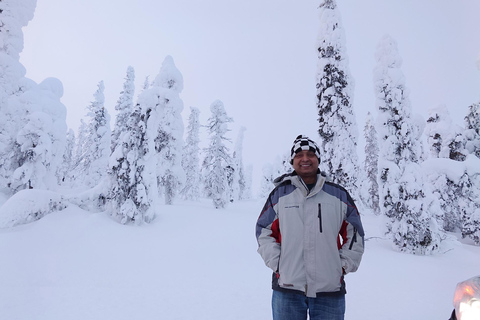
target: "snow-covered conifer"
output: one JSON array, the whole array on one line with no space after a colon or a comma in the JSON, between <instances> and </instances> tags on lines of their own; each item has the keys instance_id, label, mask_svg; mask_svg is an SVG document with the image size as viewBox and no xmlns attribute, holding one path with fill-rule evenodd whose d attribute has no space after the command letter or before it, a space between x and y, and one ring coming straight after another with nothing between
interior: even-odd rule
<instances>
[{"instance_id":1,"label":"snow-covered conifer","mask_svg":"<svg viewBox=\"0 0 480 320\"><path fill-rule=\"evenodd\" d=\"M274 180L277 176L274 173L274 171L273 164L269 163L267 163L262 166L262 173L260 183L260 187L258 197L261 198L266 198L270 193L274 187Z\"/></svg>"},{"instance_id":2,"label":"snow-covered conifer","mask_svg":"<svg viewBox=\"0 0 480 320\"><path fill-rule=\"evenodd\" d=\"M157 171L159 186L162 187L166 204L172 204L174 199L180 191L182 186L185 182L185 174L181 163L182 159L183 139L184 126L181 114L183 107L183 102L179 95L183 89L183 76L175 65L172 56L167 56L164 60L159 73L152 84L152 90L156 90L158 94L158 104L156 107L160 120L155 144L158 155Z\"/></svg>"},{"instance_id":3,"label":"snow-covered conifer","mask_svg":"<svg viewBox=\"0 0 480 320\"><path fill-rule=\"evenodd\" d=\"M246 127L241 127L238 133L237 139L235 145L235 149L233 155L233 159L234 177L233 181L232 188L233 199L237 200L241 200L245 199L244 195L246 184L245 171L243 163L243 146L244 134L246 130Z\"/></svg>"},{"instance_id":4,"label":"snow-covered conifer","mask_svg":"<svg viewBox=\"0 0 480 320\"><path fill-rule=\"evenodd\" d=\"M448 162L448 167L454 167L459 165L455 161L465 161L465 151L463 148L463 137L461 128L453 123L445 106L441 106L429 110L429 116L424 131L428 143L430 147L430 156L433 160L424 166L424 171L428 173L427 177L432 187L433 193L437 198L443 212L436 215L444 230L453 232L461 228L461 216L465 208L461 208L460 205L465 200L461 199L467 195L462 191L463 187L459 184L461 179L445 172L445 170L429 170L428 166L432 166L431 162L435 159L445 159L444 162ZM451 161L445 160L450 158Z\"/></svg>"},{"instance_id":5,"label":"snow-covered conifer","mask_svg":"<svg viewBox=\"0 0 480 320\"><path fill-rule=\"evenodd\" d=\"M72 173L72 168L74 163L75 141L75 134L73 129L69 129L67 133L66 139L66 143L64 152L62 162L57 172L57 177L60 185L71 181L73 177L71 173Z\"/></svg>"},{"instance_id":6,"label":"snow-covered conifer","mask_svg":"<svg viewBox=\"0 0 480 320\"><path fill-rule=\"evenodd\" d=\"M19 166L19 162L22 155L16 140L18 131L24 126L27 111L25 105L18 100L18 95L26 88L19 82L22 82L26 73L24 66L19 61L20 54L23 49L23 36L22 27L26 26L33 17L37 0L27 0L23 1L9 0L1 1L0 20L0 68L0 184L0 189L7 191L13 192L10 185L11 178L14 172Z\"/></svg>"},{"instance_id":7,"label":"snow-covered conifer","mask_svg":"<svg viewBox=\"0 0 480 320\"><path fill-rule=\"evenodd\" d=\"M353 80L350 76L348 68L348 62L345 45L345 37L341 22L340 15L335 0L325 0L320 6L320 25L317 43L318 52L317 73L317 102L319 127L318 131L321 138L322 160L320 164L320 169L328 173L331 177L333 182L340 184L350 191L353 197L357 196L359 164L356 148L358 132L352 104Z\"/></svg>"},{"instance_id":8,"label":"snow-covered conifer","mask_svg":"<svg viewBox=\"0 0 480 320\"><path fill-rule=\"evenodd\" d=\"M380 209L390 219L387 228L397 248L402 251L418 254L428 254L436 252L443 236L439 229L433 216L432 209L437 203L435 199L424 185L422 173L419 163L422 156L422 149L419 129L412 120L411 109L404 77L401 68L401 60L395 40L389 36L384 36L377 46L376 57L377 64L374 70L374 85L376 97L376 104L379 111L377 127L380 152L378 167L379 171Z\"/></svg>"},{"instance_id":9,"label":"snow-covered conifer","mask_svg":"<svg viewBox=\"0 0 480 320\"><path fill-rule=\"evenodd\" d=\"M292 164L290 163L291 161L291 156L289 152L285 152L287 153L282 154L279 161L278 159L277 162L277 172L276 170L277 177L282 175L284 174L291 173L293 170Z\"/></svg>"},{"instance_id":10,"label":"snow-covered conifer","mask_svg":"<svg viewBox=\"0 0 480 320\"><path fill-rule=\"evenodd\" d=\"M253 165L250 164L246 166L245 173L245 188L243 194L243 199L247 200L252 198L253 190L252 192L253 178Z\"/></svg>"},{"instance_id":11,"label":"snow-covered conifer","mask_svg":"<svg viewBox=\"0 0 480 320\"><path fill-rule=\"evenodd\" d=\"M90 187L94 187L106 176L111 150L110 146L111 140L110 117L104 105L104 86L103 81L100 81L97 90L94 95L94 100L87 108L88 112L87 115L88 117L86 137L78 137L87 139L84 144L80 146L82 153L81 162L78 164L80 169L77 176L77 180L81 178L84 185Z\"/></svg>"},{"instance_id":12,"label":"snow-covered conifer","mask_svg":"<svg viewBox=\"0 0 480 320\"><path fill-rule=\"evenodd\" d=\"M71 176L73 184L77 185L81 184L80 180L75 179L83 174L83 170L82 166L85 153L88 135L88 126L84 119L80 119L80 124L77 131L77 135L75 141L75 146L72 164Z\"/></svg>"},{"instance_id":13,"label":"snow-covered conifer","mask_svg":"<svg viewBox=\"0 0 480 320\"><path fill-rule=\"evenodd\" d=\"M464 163L466 167L465 171L460 180L459 184L461 189L460 190L462 197L459 197L459 208L461 212L461 227L462 237L466 238L467 237L473 240L476 245L480 245L480 173L478 169L480 166L480 159L473 155L469 155Z\"/></svg>"},{"instance_id":14,"label":"snow-covered conifer","mask_svg":"<svg viewBox=\"0 0 480 320\"><path fill-rule=\"evenodd\" d=\"M146 76L142 89L145 90L149 88L150 87L150 83L149 76Z\"/></svg>"},{"instance_id":15,"label":"snow-covered conifer","mask_svg":"<svg viewBox=\"0 0 480 320\"><path fill-rule=\"evenodd\" d=\"M465 124L466 128L465 133L466 143L465 147L471 155L472 153L480 159L480 102L472 104L469 108L469 112L465 118Z\"/></svg>"},{"instance_id":16,"label":"snow-covered conifer","mask_svg":"<svg viewBox=\"0 0 480 320\"><path fill-rule=\"evenodd\" d=\"M366 144L365 145L365 158L364 169L366 174L366 178L364 186L362 189L366 194L361 197L367 206L372 209L375 214L380 214L379 199L378 176L378 160L379 154L378 139L372 115L368 111L364 132Z\"/></svg>"},{"instance_id":17,"label":"snow-covered conifer","mask_svg":"<svg viewBox=\"0 0 480 320\"><path fill-rule=\"evenodd\" d=\"M157 164L157 155L155 149L155 143L159 122L157 115L154 109L158 99L158 95L155 90L144 90L139 96L137 104L127 122L126 130L120 133L119 142L110 157L109 172L110 185L107 199L109 212L123 224L139 224L143 222L149 223L155 218L157 205L158 192L156 168Z\"/></svg>"},{"instance_id":18,"label":"snow-covered conifer","mask_svg":"<svg viewBox=\"0 0 480 320\"><path fill-rule=\"evenodd\" d=\"M442 222L444 230L454 232L461 231L463 237L468 237L475 241L477 245L480 245L480 173L478 169L480 166L480 159L473 155L467 155L465 161L457 161L446 158L430 158L422 164L422 168L433 187L434 193L438 198L443 213Z\"/></svg>"},{"instance_id":19,"label":"snow-covered conifer","mask_svg":"<svg viewBox=\"0 0 480 320\"><path fill-rule=\"evenodd\" d=\"M21 156L18 163L19 167L15 169L11 182L11 186L14 191L27 188L46 189L54 189L58 185L57 172L62 161L65 145L67 127L66 122L66 107L59 101L63 94L63 84L56 78L47 78L38 85L30 80L24 91L18 97L19 104L23 104L28 112L24 119L25 123L17 133L16 142L20 148Z\"/></svg>"},{"instance_id":20,"label":"snow-covered conifer","mask_svg":"<svg viewBox=\"0 0 480 320\"><path fill-rule=\"evenodd\" d=\"M206 126L208 131L210 141L208 146L205 150L205 157L203 161L202 169L205 170L204 185L207 197L212 199L215 208L224 208L229 200L228 196L227 167L231 166L232 160L224 141L230 141L226 136L228 130L228 122L234 122L232 118L228 117L223 104L220 100L216 100L210 105L211 115Z\"/></svg>"},{"instance_id":21,"label":"snow-covered conifer","mask_svg":"<svg viewBox=\"0 0 480 320\"><path fill-rule=\"evenodd\" d=\"M129 66L127 69L125 81L123 85L123 89L120 94L120 96L114 109L117 110L117 114L115 120L114 128L112 134L112 142L111 149L113 153L118 143L121 132L125 131L127 127L127 122L129 118L133 111L133 101L135 89L134 80L135 82L135 73L133 67Z\"/></svg>"},{"instance_id":22,"label":"snow-covered conifer","mask_svg":"<svg viewBox=\"0 0 480 320\"><path fill-rule=\"evenodd\" d=\"M200 139L200 127L199 116L200 112L198 108L190 107L191 112L188 119L187 134L185 146L183 150L182 166L186 174L186 180L181 193L182 198L186 200L197 200L200 196L200 185L201 181L200 168L200 145L199 147Z\"/></svg>"},{"instance_id":23,"label":"snow-covered conifer","mask_svg":"<svg viewBox=\"0 0 480 320\"><path fill-rule=\"evenodd\" d=\"M453 160L461 161L465 160L465 152L462 146L463 143L462 138L462 129L453 123L446 107L443 105L429 110L429 118L427 119L427 123L424 130L430 149L430 156L434 158L449 158Z\"/></svg>"},{"instance_id":24,"label":"snow-covered conifer","mask_svg":"<svg viewBox=\"0 0 480 320\"><path fill-rule=\"evenodd\" d=\"M287 174L292 173L293 169L290 163L290 153L285 153L280 156L277 156L273 164L269 163L264 165L262 168L262 177L260 182L260 186L259 197L263 198L267 197L274 187L275 186L274 181L281 176Z\"/></svg>"}]
</instances>

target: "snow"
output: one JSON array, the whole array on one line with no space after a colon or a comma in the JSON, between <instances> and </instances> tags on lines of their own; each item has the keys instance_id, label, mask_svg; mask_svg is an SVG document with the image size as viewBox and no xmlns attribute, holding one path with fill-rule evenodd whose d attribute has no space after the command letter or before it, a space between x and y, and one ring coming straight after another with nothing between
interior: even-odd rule
<instances>
[{"instance_id":1,"label":"snow","mask_svg":"<svg viewBox=\"0 0 480 320\"><path fill-rule=\"evenodd\" d=\"M434 158L426 160L422 165L422 167L427 175L438 175L443 174L447 176L450 180L455 181L459 181L462 176L465 172L472 176L480 172L480 160L474 156L468 156L466 160L462 162L456 161L446 158Z\"/></svg>"},{"instance_id":2,"label":"snow","mask_svg":"<svg viewBox=\"0 0 480 320\"><path fill-rule=\"evenodd\" d=\"M155 222L138 226L127 226L117 223L105 213L91 213L71 204L65 210L53 212L34 222L0 230L0 256L5 257L0 265L0 308L3 319L69 320L121 319L243 319L271 319L270 303L271 295L270 283L271 273L256 252L257 246L254 234L255 222L263 205L264 199L232 203L223 210L213 209L210 199L197 202L181 202L175 205L161 205ZM366 250L359 271L346 276L347 288L347 319L447 319L453 309L453 297L456 284L478 274L478 259L480 248L468 241L454 243L448 252L431 256L420 256L396 252L380 230L382 219L369 212L364 212L362 219L366 233ZM7 209L4 205L0 210L0 215L5 215ZM44 198L42 194L36 193L37 200Z\"/></svg>"}]
</instances>

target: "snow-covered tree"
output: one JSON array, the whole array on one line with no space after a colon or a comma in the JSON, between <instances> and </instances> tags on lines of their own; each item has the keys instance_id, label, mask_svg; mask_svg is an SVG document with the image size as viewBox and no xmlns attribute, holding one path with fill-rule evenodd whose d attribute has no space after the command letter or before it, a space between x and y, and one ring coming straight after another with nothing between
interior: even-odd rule
<instances>
[{"instance_id":1,"label":"snow-covered tree","mask_svg":"<svg viewBox=\"0 0 480 320\"><path fill-rule=\"evenodd\" d=\"M268 196L275 186L274 181L281 176L285 174L292 173L293 169L290 163L290 153L285 153L280 156L277 156L273 164L269 163L263 165L262 170L262 175L260 185L259 197L264 198Z\"/></svg>"},{"instance_id":2,"label":"snow-covered tree","mask_svg":"<svg viewBox=\"0 0 480 320\"><path fill-rule=\"evenodd\" d=\"M110 117L104 106L104 86L103 81L100 81L97 90L94 95L94 100L87 108L88 112L86 116L90 119L87 121L86 136L78 136L85 139L85 143L79 145L82 153L80 161L78 164L79 170L78 169L77 179L82 179L83 184L89 187L94 187L106 176L111 150L111 140Z\"/></svg>"},{"instance_id":3,"label":"snow-covered tree","mask_svg":"<svg viewBox=\"0 0 480 320\"><path fill-rule=\"evenodd\" d=\"M258 197L261 198L266 198L274 188L274 182L273 182L277 176L274 172L273 164L269 163L267 163L262 166L262 173L260 183L260 187Z\"/></svg>"},{"instance_id":4,"label":"snow-covered tree","mask_svg":"<svg viewBox=\"0 0 480 320\"><path fill-rule=\"evenodd\" d=\"M163 62L159 73L152 84L152 90L156 90L158 94L158 103L155 110L159 113L160 122L155 143L158 155L157 172L159 184L163 189L166 204L172 204L174 199L180 191L182 186L185 182L185 173L181 164L182 159L183 141L184 126L181 114L183 110L183 102L179 95L183 89L183 77L179 70L177 69L171 56L167 56Z\"/></svg>"},{"instance_id":5,"label":"snow-covered tree","mask_svg":"<svg viewBox=\"0 0 480 320\"><path fill-rule=\"evenodd\" d=\"M210 140L209 145L205 150L205 156L202 167L205 172L204 181L204 185L207 197L212 199L215 208L224 208L229 200L228 196L227 167L231 166L232 160L227 148L225 142L230 140L225 136L228 131L228 123L234 121L226 113L223 102L216 100L210 105L211 115L206 126Z\"/></svg>"},{"instance_id":6,"label":"snow-covered tree","mask_svg":"<svg viewBox=\"0 0 480 320\"><path fill-rule=\"evenodd\" d=\"M473 155L468 155L464 161L457 161L446 158L431 158L422 164L422 168L433 187L434 193L438 198L443 214L442 220L443 228L447 231L456 232L461 231L463 237L471 238L478 245L480 245L480 172L478 169L480 166L480 160Z\"/></svg>"},{"instance_id":7,"label":"snow-covered tree","mask_svg":"<svg viewBox=\"0 0 480 320\"><path fill-rule=\"evenodd\" d=\"M62 162L57 172L57 176L59 184L63 184L67 182L71 182L73 177L71 173L72 173L72 169L74 161L75 143L75 134L73 130L69 129L66 136L66 143L64 152Z\"/></svg>"},{"instance_id":8,"label":"snow-covered tree","mask_svg":"<svg viewBox=\"0 0 480 320\"><path fill-rule=\"evenodd\" d=\"M233 176L232 191L233 199L237 200L241 200L245 199L244 197L244 193L246 185L245 171L243 163L243 146L244 134L246 130L246 127L241 127L238 133L237 139L236 141L232 159L233 161Z\"/></svg>"},{"instance_id":9,"label":"snow-covered tree","mask_svg":"<svg viewBox=\"0 0 480 320\"><path fill-rule=\"evenodd\" d=\"M146 77L143 84L142 90L145 90L149 88L150 86L150 82L149 77L151 76L146 76Z\"/></svg>"},{"instance_id":10,"label":"snow-covered tree","mask_svg":"<svg viewBox=\"0 0 480 320\"><path fill-rule=\"evenodd\" d=\"M18 100L18 96L24 91L26 85L20 82L25 82L26 70L19 60L20 54L23 49L23 36L22 27L26 26L33 17L36 5L36 0L27 0L23 1L9 0L2 0L0 4L0 49L0 190L11 193L14 191L10 188L10 183L13 172L19 167L19 162L22 155L20 147L17 143L17 134L24 125L27 112L26 107Z\"/></svg>"},{"instance_id":11,"label":"snow-covered tree","mask_svg":"<svg viewBox=\"0 0 480 320\"><path fill-rule=\"evenodd\" d=\"M25 91L18 96L18 102L28 110L23 127L17 133L16 142L20 149L19 167L15 169L10 185L14 191L27 188L46 189L54 189L57 185L57 171L60 166L64 152L67 128L66 123L66 107L59 101L63 94L63 85L58 79L48 78L38 85L31 80L25 87Z\"/></svg>"},{"instance_id":12,"label":"snow-covered tree","mask_svg":"<svg viewBox=\"0 0 480 320\"><path fill-rule=\"evenodd\" d=\"M200 112L198 108L190 107L191 112L188 119L187 134L185 146L183 150L182 166L186 174L186 180L181 193L182 198L186 200L197 200L200 196L200 185L201 181L200 168L200 127L199 116Z\"/></svg>"},{"instance_id":13,"label":"snow-covered tree","mask_svg":"<svg viewBox=\"0 0 480 320\"><path fill-rule=\"evenodd\" d=\"M378 166L379 170L380 207L382 211L389 219L387 226L388 232L391 236L396 247L402 251L418 254L428 254L436 252L443 236L439 230L432 213L434 206L438 204L425 186L419 162L422 156L422 150L419 128L415 126L411 113L411 109L404 77L401 68L401 60L395 40L389 36L384 36L378 44L376 52L376 66L374 70L374 86L376 97L376 104L379 112L377 125L380 153Z\"/></svg>"},{"instance_id":14,"label":"snow-covered tree","mask_svg":"<svg viewBox=\"0 0 480 320\"><path fill-rule=\"evenodd\" d=\"M467 149L470 154L473 154L479 158L480 158L480 102L472 104L469 108L469 112L465 118L465 124L466 128L465 132L466 142L465 148Z\"/></svg>"},{"instance_id":15,"label":"snow-covered tree","mask_svg":"<svg viewBox=\"0 0 480 320\"><path fill-rule=\"evenodd\" d=\"M252 188L253 182L253 165L250 164L246 166L245 173L245 188L243 194L243 199L247 200L252 198L253 194Z\"/></svg>"},{"instance_id":16,"label":"snow-covered tree","mask_svg":"<svg viewBox=\"0 0 480 320\"><path fill-rule=\"evenodd\" d=\"M453 160L460 161L465 160L465 151L463 147L463 139L462 130L460 126L453 124L447 108L443 105L429 110L429 115L426 126L424 130L430 150L430 156L434 158L449 158Z\"/></svg>"},{"instance_id":17,"label":"snow-covered tree","mask_svg":"<svg viewBox=\"0 0 480 320\"><path fill-rule=\"evenodd\" d=\"M365 194L361 193L361 197L366 205L373 210L376 215L380 214L379 199L378 176L378 160L379 154L378 139L372 115L368 112L366 123L364 130L366 144L365 145L365 155L364 170L366 174L366 179L362 189Z\"/></svg>"},{"instance_id":18,"label":"snow-covered tree","mask_svg":"<svg viewBox=\"0 0 480 320\"><path fill-rule=\"evenodd\" d=\"M155 218L157 205L158 192L156 168L157 164L157 155L155 149L155 139L157 135L159 120L155 108L158 98L156 90L145 90L139 95L138 102L133 112L127 120L125 131L121 132L118 143L110 158L109 179L110 183L107 199L109 212L123 224L139 224L143 222L149 223Z\"/></svg>"},{"instance_id":19,"label":"snow-covered tree","mask_svg":"<svg viewBox=\"0 0 480 320\"><path fill-rule=\"evenodd\" d=\"M431 185L433 194L437 197L441 210L436 216L439 223L443 228L443 230L453 232L458 231L461 227L461 222L462 208L460 208L460 203L463 202L463 197L462 188L460 185L460 176L464 171L461 169L449 170L445 168L455 168L460 164L453 160L446 158L433 158L433 157L422 164L422 168L425 173L426 177ZM454 175L452 172L461 172ZM464 166L462 162L460 166Z\"/></svg>"},{"instance_id":20,"label":"snow-covered tree","mask_svg":"<svg viewBox=\"0 0 480 320\"><path fill-rule=\"evenodd\" d=\"M129 66L127 69L125 81L123 85L123 90L121 91L120 96L115 107L117 114L115 119L115 123L114 128L112 134L112 142L111 149L113 153L119 141L120 134L127 129L127 122L130 116L133 112L134 102L133 102L135 90L135 84L134 86L135 77L135 73L133 67Z\"/></svg>"},{"instance_id":21,"label":"snow-covered tree","mask_svg":"<svg viewBox=\"0 0 480 320\"><path fill-rule=\"evenodd\" d=\"M480 171L477 169L480 168L480 159L473 155L469 155L464 163L466 167L459 183L461 196L459 199L459 208L461 212L461 226L462 237L466 238L467 237L473 240L476 245L480 245Z\"/></svg>"},{"instance_id":22,"label":"snow-covered tree","mask_svg":"<svg viewBox=\"0 0 480 320\"><path fill-rule=\"evenodd\" d=\"M77 131L77 135L75 141L75 146L73 158L71 168L72 166L71 175L72 181L75 185L79 185L81 183L75 179L83 174L83 167L82 167L84 156L85 158L85 152L87 149L88 130L88 126L84 119L80 119L80 124Z\"/></svg>"},{"instance_id":23,"label":"snow-covered tree","mask_svg":"<svg viewBox=\"0 0 480 320\"><path fill-rule=\"evenodd\" d=\"M480 163L478 160L480 157L480 103L474 103L469 107L469 111L465 119L466 130L464 132L466 153L467 152L473 156L467 156L466 162L473 164L468 165L469 171L466 171L462 177L460 185L462 189L464 204L467 208L462 214L462 236L472 238L476 245L480 245L480 172L478 168L480 168Z\"/></svg>"},{"instance_id":24,"label":"snow-covered tree","mask_svg":"<svg viewBox=\"0 0 480 320\"><path fill-rule=\"evenodd\" d=\"M441 167L431 171L429 167L435 167L435 159L444 159L436 161L447 163L444 167L454 168L459 166L463 167L465 164L457 164L456 162L465 160L465 152L462 132L461 128L453 123L445 106L440 106L429 110L429 116L424 131L428 143L430 147L430 158L433 160L422 166L427 175L429 183L431 184L433 193L437 198L441 207L442 211L436 215L439 222L445 231L458 231L461 227L461 221L462 211L466 208L461 208L460 205L464 200L466 193L461 190L465 188L460 185L460 177L450 174ZM465 169L456 169L455 172L459 171L465 174Z\"/></svg>"},{"instance_id":25,"label":"snow-covered tree","mask_svg":"<svg viewBox=\"0 0 480 320\"><path fill-rule=\"evenodd\" d=\"M286 152L281 155L281 156L276 158L276 167L275 165L276 171L273 173L276 174L276 177L281 176L281 175L290 173L294 170L293 169L291 162L291 157L290 152Z\"/></svg>"},{"instance_id":26,"label":"snow-covered tree","mask_svg":"<svg viewBox=\"0 0 480 320\"><path fill-rule=\"evenodd\" d=\"M319 127L318 131L321 138L322 160L319 168L330 175L333 182L340 184L349 190L354 198L357 196L359 164L356 148L358 132L352 104L353 80L350 76L348 68L348 60L345 45L345 37L341 22L340 15L335 0L325 0L320 6L320 25L317 43L318 52L317 75L317 102Z\"/></svg>"}]
</instances>

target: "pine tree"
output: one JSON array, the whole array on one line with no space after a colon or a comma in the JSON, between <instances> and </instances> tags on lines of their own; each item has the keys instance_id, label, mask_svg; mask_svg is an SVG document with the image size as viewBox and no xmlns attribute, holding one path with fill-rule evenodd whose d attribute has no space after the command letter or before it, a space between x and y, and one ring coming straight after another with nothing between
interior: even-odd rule
<instances>
[{"instance_id":1,"label":"pine tree","mask_svg":"<svg viewBox=\"0 0 480 320\"><path fill-rule=\"evenodd\" d=\"M434 158L449 158L458 161L465 161L465 152L463 147L464 141L463 143L462 129L458 126L453 124L447 108L444 106L440 106L429 110L429 117L424 132L427 137L427 141L430 147L430 156Z\"/></svg>"},{"instance_id":2,"label":"pine tree","mask_svg":"<svg viewBox=\"0 0 480 320\"><path fill-rule=\"evenodd\" d=\"M73 130L69 129L67 133L65 150L63 156L62 163L57 172L57 177L60 184L70 183L73 178L72 173L72 167L74 163L75 141L75 134Z\"/></svg>"},{"instance_id":3,"label":"pine tree","mask_svg":"<svg viewBox=\"0 0 480 320\"><path fill-rule=\"evenodd\" d=\"M345 46L345 37L336 3L334 0L325 0L320 6L320 18L321 22L317 44L318 50L317 81L317 102L319 127L318 131L321 138L322 160L319 168L332 176L333 182L340 184L349 190L355 198L358 193L358 176L359 168L356 148L357 142L357 128L352 103L353 81L349 75L348 62Z\"/></svg>"},{"instance_id":4,"label":"pine tree","mask_svg":"<svg viewBox=\"0 0 480 320\"><path fill-rule=\"evenodd\" d=\"M480 158L480 102L472 104L469 108L469 112L465 118L465 122L466 130L465 129L466 144L465 146L469 153L474 155Z\"/></svg>"},{"instance_id":5,"label":"pine tree","mask_svg":"<svg viewBox=\"0 0 480 320\"><path fill-rule=\"evenodd\" d=\"M84 162L85 153L87 149L88 126L84 119L80 119L80 124L77 133L78 133L75 142L75 146L73 158L71 168L71 177L73 184L77 186L81 184L80 179L76 178L83 176L83 167L82 165Z\"/></svg>"},{"instance_id":6,"label":"pine tree","mask_svg":"<svg viewBox=\"0 0 480 320\"><path fill-rule=\"evenodd\" d=\"M20 53L23 48L23 36L22 27L26 26L33 17L37 0L27 0L23 1L9 0L1 1L0 20L0 54L1 58L0 69L0 188L6 191L14 192L11 185L11 179L14 172L19 166L20 161L23 156L16 139L18 132L25 124L25 118L27 113L26 106L17 97L24 91L28 81L25 78L26 70L20 62Z\"/></svg>"},{"instance_id":7,"label":"pine tree","mask_svg":"<svg viewBox=\"0 0 480 320\"><path fill-rule=\"evenodd\" d=\"M476 245L480 245L480 173L478 169L480 166L480 159L470 154L465 162L466 166L466 169L459 182L461 196L458 202L461 215L461 227L462 237L472 239Z\"/></svg>"},{"instance_id":8,"label":"pine tree","mask_svg":"<svg viewBox=\"0 0 480 320\"><path fill-rule=\"evenodd\" d=\"M185 173L181 165L183 144L183 137L184 127L181 115L183 108L183 103L179 95L183 89L183 76L176 67L171 56L167 56L162 64L161 69L152 86L158 92L159 98L159 105L156 106L160 121L156 141L156 150L158 154L158 161L157 170L159 185L163 188L166 204L171 204L181 189L185 181Z\"/></svg>"},{"instance_id":9,"label":"pine tree","mask_svg":"<svg viewBox=\"0 0 480 320\"><path fill-rule=\"evenodd\" d=\"M224 142L229 140L226 136L228 130L228 122L234 122L232 118L228 117L223 104L220 100L216 100L210 105L211 116L208 120L207 128L210 140L209 146L205 150L205 156L202 168L205 172L204 184L207 197L212 199L214 205L217 209L225 207L229 200L227 190L228 186L227 179L227 167L231 166L232 161Z\"/></svg>"},{"instance_id":10,"label":"pine tree","mask_svg":"<svg viewBox=\"0 0 480 320\"><path fill-rule=\"evenodd\" d=\"M121 132L125 131L127 127L127 123L128 119L133 112L133 100L135 89L134 80L135 82L135 73L133 67L129 66L127 69L125 81L119 98L115 107L117 113L115 121L114 129L112 133L112 140L111 151L115 150L117 143L118 143Z\"/></svg>"},{"instance_id":11,"label":"pine tree","mask_svg":"<svg viewBox=\"0 0 480 320\"><path fill-rule=\"evenodd\" d=\"M290 163L290 153L285 153L282 155L276 157L274 164L265 164L262 168L262 177L260 183L260 187L259 198L266 198L275 186L275 180L280 177L293 171L292 167Z\"/></svg>"},{"instance_id":12,"label":"pine tree","mask_svg":"<svg viewBox=\"0 0 480 320\"><path fill-rule=\"evenodd\" d=\"M464 135L466 143L465 144L466 153L470 153L465 160L467 168L460 181L463 202L459 205L463 208L461 221L462 225L462 236L471 238L476 245L480 245L480 173L478 169L480 166L480 137L480 103L474 103L469 107L469 111L465 119L465 127Z\"/></svg>"},{"instance_id":13,"label":"pine tree","mask_svg":"<svg viewBox=\"0 0 480 320\"><path fill-rule=\"evenodd\" d=\"M126 130L120 133L118 143L110 158L109 176L110 180L110 188L107 198L109 212L123 224L134 224L149 223L155 219L156 213L158 193L157 178L157 154L155 148L155 140L157 136L159 121L158 114L155 109L158 99L157 91L154 87L143 91L138 98L138 102L126 123Z\"/></svg>"},{"instance_id":14,"label":"pine tree","mask_svg":"<svg viewBox=\"0 0 480 320\"><path fill-rule=\"evenodd\" d=\"M91 187L96 186L106 175L111 148L110 116L104 106L104 86L103 81L100 81L97 90L94 95L94 100L87 108L88 112L87 115L89 119L86 129L86 136L78 136L86 141L79 147L82 153L79 165L79 170L77 178L81 178L84 185Z\"/></svg>"},{"instance_id":15,"label":"pine tree","mask_svg":"<svg viewBox=\"0 0 480 320\"><path fill-rule=\"evenodd\" d=\"M18 131L17 135L16 142L20 148L21 156L18 163L19 167L14 171L11 182L11 186L14 191L27 188L46 189L55 189L58 183L57 178L57 171L61 164L63 154L65 146L66 134L67 129L66 122L66 107L59 101L63 93L63 85L58 79L52 78L48 78L37 85L32 80L21 95L21 100L25 104L28 114L24 117L25 122L22 128Z\"/></svg>"},{"instance_id":16,"label":"pine tree","mask_svg":"<svg viewBox=\"0 0 480 320\"><path fill-rule=\"evenodd\" d=\"M432 213L432 207L436 204L433 196L424 187L422 173L419 164L422 154L419 128L415 126L411 116L410 106L404 77L401 71L401 61L395 40L388 36L384 36L377 47L376 56L377 64L374 71L374 85L379 113L377 129L379 134L380 143L379 172L380 205L382 212L390 219L387 228L395 245L401 251L418 254L429 254L437 251L442 237Z\"/></svg>"},{"instance_id":17,"label":"pine tree","mask_svg":"<svg viewBox=\"0 0 480 320\"><path fill-rule=\"evenodd\" d=\"M261 198L266 198L274 188L274 181L277 176L274 172L275 171L272 163L267 163L262 166L262 173L260 183L260 187L258 197Z\"/></svg>"},{"instance_id":18,"label":"pine tree","mask_svg":"<svg viewBox=\"0 0 480 320\"><path fill-rule=\"evenodd\" d=\"M201 180L200 171L200 162L199 158L200 154L200 149L199 145L200 141L199 135L200 131L200 127L199 116L200 112L198 108L190 107L191 112L188 119L187 136L184 151L183 150L182 166L186 174L186 179L185 184L181 192L182 198L186 200L197 200L200 196L200 184Z\"/></svg>"},{"instance_id":19,"label":"pine tree","mask_svg":"<svg viewBox=\"0 0 480 320\"><path fill-rule=\"evenodd\" d=\"M362 197L367 206L373 210L376 215L380 214L379 200L378 173L378 161L379 151L377 133L373 122L373 118L369 111L367 115L367 119L364 132L366 142L365 149L365 157L364 170L366 173L366 185L363 189L367 191L367 195Z\"/></svg>"},{"instance_id":20,"label":"pine tree","mask_svg":"<svg viewBox=\"0 0 480 320\"><path fill-rule=\"evenodd\" d=\"M235 149L233 155L234 178L232 191L234 199L239 200L245 200L245 194L244 196L246 186L246 182L245 171L243 163L243 146L244 134L246 130L246 127L241 127L238 133L237 139L235 145Z\"/></svg>"},{"instance_id":21,"label":"pine tree","mask_svg":"<svg viewBox=\"0 0 480 320\"><path fill-rule=\"evenodd\" d=\"M460 181L454 177L441 170L431 170L427 168L436 165L431 162L437 159L442 159L441 163L448 163L447 167L458 167L457 161L464 161L465 159L461 130L458 126L454 125L445 106L441 106L429 110L429 117L424 130L430 149L430 158L433 160L424 166L424 172L428 172L427 176L432 187L433 194L437 197L442 211L436 214L438 222L442 225L444 230L454 232L461 228L462 209L459 204L463 202L464 193L460 185Z\"/></svg>"},{"instance_id":22,"label":"pine tree","mask_svg":"<svg viewBox=\"0 0 480 320\"><path fill-rule=\"evenodd\" d=\"M243 194L243 199L246 200L250 199L252 198L252 194L253 174L253 167L252 165L248 165L246 166L245 175L245 188Z\"/></svg>"}]
</instances>

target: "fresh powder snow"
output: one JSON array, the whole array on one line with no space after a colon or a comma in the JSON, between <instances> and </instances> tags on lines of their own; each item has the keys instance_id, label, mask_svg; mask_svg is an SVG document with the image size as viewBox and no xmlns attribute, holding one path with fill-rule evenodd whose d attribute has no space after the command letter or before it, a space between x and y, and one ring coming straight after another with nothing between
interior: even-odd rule
<instances>
[{"instance_id":1,"label":"fresh powder snow","mask_svg":"<svg viewBox=\"0 0 480 320\"><path fill-rule=\"evenodd\" d=\"M265 199L235 202L222 210L214 209L209 199L202 199L198 202L184 201L174 205L159 205L157 218L152 223L136 226L119 224L106 213L91 213L70 204L65 210L52 212L35 222L0 229L0 254L3 258L0 267L0 310L2 319L37 320L171 319L226 320L271 319L271 272L256 252L257 246L254 233L256 221ZM391 241L386 239L381 231L382 218L368 211L360 210L366 232L366 249L359 271L346 275L347 291L347 304L346 319L447 319L453 309L453 295L457 283L477 275L480 249L469 240L450 242L441 254L424 256L400 253L393 249ZM43 191L26 189L32 200L45 198ZM32 209L28 202L21 199L15 203L19 211Z\"/></svg>"}]
</instances>

